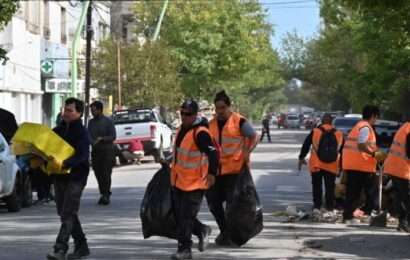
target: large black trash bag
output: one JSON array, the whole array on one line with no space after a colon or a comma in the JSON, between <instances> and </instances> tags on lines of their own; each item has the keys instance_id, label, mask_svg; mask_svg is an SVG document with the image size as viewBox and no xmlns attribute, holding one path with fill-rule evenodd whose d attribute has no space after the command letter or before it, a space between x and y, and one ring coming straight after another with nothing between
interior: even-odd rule
<instances>
[{"instance_id":1,"label":"large black trash bag","mask_svg":"<svg viewBox=\"0 0 410 260\"><path fill-rule=\"evenodd\" d=\"M241 246L253 237L260 233L263 228L263 218L262 207L250 172L248 167L243 167L239 176L238 177L233 196L233 201L226 211L227 230L227 234L236 245Z\"/></svg>"},{"instance_id":2,"label":"large black trash bag","mask_svg":"<svg viewBox=\"0 0 410 260\"><path fill-rule=\"evenodd\" d=\"M146 189L141 205L140 212L140 216L142 223L142 228L144 239L146 239L152 236L162 236L174 239L177 237L176 224L174 212L173 208L170 178L170 169L168 165L163 164L161 169L153 176Z\"/></svg>"}]
</instances>

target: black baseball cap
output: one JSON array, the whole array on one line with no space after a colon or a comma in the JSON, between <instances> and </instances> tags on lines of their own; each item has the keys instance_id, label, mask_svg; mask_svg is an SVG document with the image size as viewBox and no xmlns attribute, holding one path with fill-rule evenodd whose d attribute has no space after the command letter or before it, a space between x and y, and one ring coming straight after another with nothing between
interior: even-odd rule
<instances>
[{"instance_id":1,"label":"black baseball cap","mask_svg":"<svg viewBox=\"0 0 410 260\"><path fill-rule=\"evenodd\" d=\"M197 102L191 99L187 99L189 100L185 100L182 104L180 108L182 109L186 109L191 111L193 113L198 113L199 109L199 106Z\"/></svg>"}]
</instances>

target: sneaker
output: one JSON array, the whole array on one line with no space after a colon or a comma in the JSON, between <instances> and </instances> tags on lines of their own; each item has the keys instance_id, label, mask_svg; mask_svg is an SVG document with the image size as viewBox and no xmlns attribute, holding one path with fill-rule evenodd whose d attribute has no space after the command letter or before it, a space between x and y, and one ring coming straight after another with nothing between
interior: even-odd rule
<instances>
[{"instance_id":1,"label":"sneaker","mask_svg":"<svg viewBox=\"0 0 410 260\"><path fill-rule=\"evenodd\" d=\"M84 243L79 246L76 246L73 253L67 255L67 260L71 260L82 259L82 258L87 256L91 254L90 253L87 243Z\"/></svg>"},{"instance_id":2,"label":"sneaker","mask_svg":"<svg viewBox=\"0 0 410 260\"><path fill-rule=\"evenodd\" d=\"M179 260L192 259L192 254L190 249L184 249L186 250L176 252L176 253L171 256L171 259L174 260Z\"/></svg>"},{"instance_id":3,"label":"sneaker","mask_svg":"<svg viewBox=\"0 0 410 260\"><path fill-rule=\"evenodd\" d=\"M320 210L316 208L314 209L313 209L312 213L312 217L313 221L317 222L321 220L321 216L322 214Z\"/></svg>"},{"instance_id":4,"label":"sneaker","mask_svg":"<svg viewBox=\"0 0 410 260\"><path fill-rule=\"evenodd\" d=\"M56 252L52 252L47 255L47 259L50 260L66 260L65 253L63 250L60 250Z\"/></svg>"},{"instance_id":5,"label":"sneaker","mask_svg":"<svg viewBox=\"0 0 410 260\"><path fill-rule=\"evenodd\" d=\"M201 236L198 237L198 250L201 252L205 251L209 243L209 237L211 234L212 230L209 226L205 226L203 231L202 232Z\"/></svg>"},{"instance_id":6,"label":"sneaker","mask_svg":"<svg viewBox=\"0 0 410 260\"><path fill-rule=\"evenodd\" d=\"M356 225L360 224L360 220L359 220L355 218L352 219L344 220L344 223L347 225Z\"/></svg>"}]
</instances>

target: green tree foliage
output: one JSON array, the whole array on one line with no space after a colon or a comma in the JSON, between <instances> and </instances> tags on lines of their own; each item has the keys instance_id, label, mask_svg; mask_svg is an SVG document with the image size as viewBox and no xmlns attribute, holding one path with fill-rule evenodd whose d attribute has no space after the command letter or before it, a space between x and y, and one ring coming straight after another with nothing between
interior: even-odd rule
<instances>
[{"instance_id":1,"label":"green tree foliage","mask_svg":"<svg viewBox=\"0 0 410 260\"><path fill-rule=\"evenodd\" d=\"M409 93L410 79L410 27L408 26L410 18L410 1L400 1L334 0L321 0L321 6L322 28L318 37L304 44L305 48L301 70L296 71L288 66L286 72L291 76L301 79L304 83L303 92L304 100L322 109L338 109L360 111L363 105L369 103L380 105L385 114L397 118L405 111L410 111ZM297 40L293 40L292 45L297 49L301 49ZM301 61L292 61L293 67ZM298 53L291 49L292 54Z\"/></svg>"},{"instance_id":2,"label":"green tree foliage","mask_svg":"<svg viewBox=\"0 0 410 260\"><path fill-rule=\"evenodd\" d=\"M177 68L175 63L164 45L158 42L154 43L147 42L141 45L137 42L127 45L121 45L121 51L122 99L124 105L131 106L152 106L159 105L167 107L174 107L180 102L182 98L180 86L180 81L177 74ZM93 54L93 60L92 75L99 75L94 77L93 87L98 88L101 94L105 96L113 95L115 104L118 102L118 82L117 49L117 43L111 39L104 40Z\"/></svg>"},{"instance_id":3,"label":"green tree foliage","mask_svg":"<svg viewBox=\"0 0 410 260\"><path fill-rule=\"evenodd\" d=\"M279 71L278 55L271 47L270 38L272 34L272 28L266 21L266 13L257 0L240 1L236 0L216 1L170 1L162 26L160 36L160 41L165 42L172 56L177 62L184 95L198 98L211 99L217 90L224 88L231 94L240 110L250 113L248 103L269 101L269 97L283 84ZM162 5L161 1L142 1L136 4L135 11L138 18L138 25L137 32L143 32L146 37L150 37L154 31Z\"/></svg>"},{"instance_id":4,"label":"green tree foliage","mask_svg":"<svg viewBox=\"0 0 410 260\"><path fill-rule=\"evenodd\" d=\"M0 3L0 31L2 30L7 23L11 20L13 15L17 10L18 6L18 2L14 0L1 0ZM4 49L0 48L0 62L4 62L5 63L7 61L6 52Z\"/></svg>"}]
</instances>

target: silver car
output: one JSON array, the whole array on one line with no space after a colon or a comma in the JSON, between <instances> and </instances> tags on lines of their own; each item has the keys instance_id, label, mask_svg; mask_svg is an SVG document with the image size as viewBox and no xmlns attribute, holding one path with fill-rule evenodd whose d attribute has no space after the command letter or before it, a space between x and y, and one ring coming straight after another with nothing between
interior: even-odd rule
<instances>
[{"instance_id":1,"label":"silver car","mask_svg":"<svg viewBox=\"0 0 410 260\"><path fill-rule=\"evenodd\" d=\"M352 129L356 124L357 122L361 120L361 118L357 117L336 117L333 121L333 123L332 123L335 128L343 133L345 137L349 134Z\"/></svg>"},{"instance_id":2,"label":"silver car","mask_svg":"<svg viewBox=\"0 0 410 260\"><path fill-rule=\"evenodd\" d=\"M286 117L286 127L289 128L300 128L301 126L301 122L299 116L295 114L288 114Z\"/></svg>"}]
</instances>

